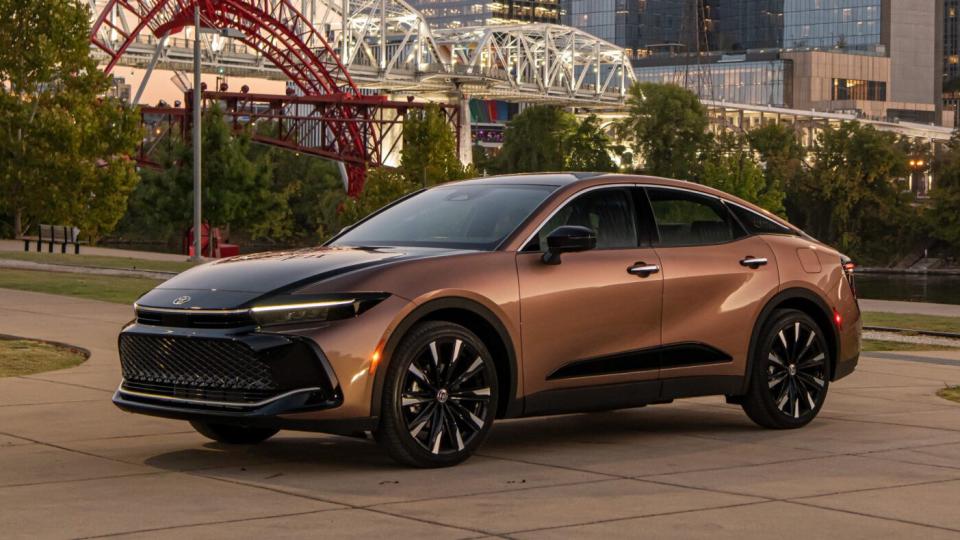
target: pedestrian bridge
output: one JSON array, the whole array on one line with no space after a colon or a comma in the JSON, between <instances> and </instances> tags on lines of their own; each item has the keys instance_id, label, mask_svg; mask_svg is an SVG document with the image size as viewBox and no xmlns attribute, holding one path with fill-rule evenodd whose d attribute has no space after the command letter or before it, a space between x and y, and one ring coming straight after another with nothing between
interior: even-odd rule
<instances>
[{"instance_id":1,"label":"pedestrian bridge","mask_svg":"<svg viewBox=\"0 0 960 540\"><path fill-rule=\"evenodd\" d=\"M328 84L393 94L452 99L464 96L593 108L620 106L635 78L628 58L621 48L580 30L553 24L520 24L437 30L429 28L422 15L403 0L90 0L94 14L92 42L109 69L117 64L145 67L156 66L185 71L192 69L192 13L195 2L201 6L203 26L240 31L231 37L210 33L201 34L203 70L230 75L258 76L290 80L306 94L335 93Z\"/></svg>"}]
</instances>

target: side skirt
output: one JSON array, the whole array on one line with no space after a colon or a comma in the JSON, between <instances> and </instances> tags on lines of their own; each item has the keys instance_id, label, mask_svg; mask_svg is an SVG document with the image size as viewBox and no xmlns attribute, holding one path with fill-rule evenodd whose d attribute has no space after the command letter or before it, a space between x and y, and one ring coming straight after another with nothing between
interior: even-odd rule
<instances>
[{"instance_id":1,"label":"side skirt","mask_svg":"<svg viewBox=\"0 0 960 540\"><path fill-rule=\"evenodd\" d=\"M536 393L525 398L523 416L535 416L597 411L639 407L651 404L668 403L675 399L713 395L730 395L738 393L744 379L739 376L699 376L697 377L682 377L651 381L642 381L565 389L550 390Z\"/></svg>"}]
</instances>

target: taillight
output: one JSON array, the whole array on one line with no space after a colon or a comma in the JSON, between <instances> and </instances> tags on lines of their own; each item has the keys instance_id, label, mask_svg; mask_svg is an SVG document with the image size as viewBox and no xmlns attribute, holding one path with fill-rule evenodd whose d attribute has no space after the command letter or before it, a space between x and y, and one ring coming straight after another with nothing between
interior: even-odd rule
<instances>
[{"instance_id":1,"label":"taillight","mask_svg":"<svg viewBox=\"0 0 960 540\"><path fill-rule=\"evenodd\" d=\"M846 256L841 256L841 264L844 275L855 297L857 296L854 277L854 273L856 266L852 259Z\"/></svg>"}]
</instances>

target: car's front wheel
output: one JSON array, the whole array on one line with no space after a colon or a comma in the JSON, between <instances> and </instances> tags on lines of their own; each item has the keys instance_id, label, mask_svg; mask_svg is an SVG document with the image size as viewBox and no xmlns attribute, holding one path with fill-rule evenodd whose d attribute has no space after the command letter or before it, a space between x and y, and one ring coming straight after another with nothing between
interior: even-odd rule
<instances>
[{"instance_id":1,"label":"car's front wheel","mask_svg":"<svg viewBox=\"0 0 960 540\"><path fill-rule=\"evenodd\" d=\"M256 428L237 425L224 424L202 421L191 421L191 426L198 432L206 437L218 442L229 444L256 444L264 441L276 434L280 430L268 428Z\"/></svg>"},{"instance_id":2,"label":"car's front wheel","mask_svg":"<svg viewBox=\"0 0 960 540\"><path fill-rule=\"evenodd\" d=\"M497 410L497 374L491 355L482 341L467 328L450 322L430 321L416 325L398 346L387 370L381 405L381 419L376 436L377 440L396 461L416 467L440 467L454 465L467 459L483 441L490 429Z\"/></svg>"},{"instance_id":3,"label":"car's front wheel","mask_svg":"<svg viewBox=\"0 0 960 540\"><path fill-rule=\"evenodd\" d=\"M760 426L776 429L786 429L802 427L815 418L823 404L828 390L831 356L828 345L822 330L811 317L798 310L782 310L774 313L761 330L753 360L749 390L742 403L742 407L750 418Z\"/></svg>"}]
</instances>

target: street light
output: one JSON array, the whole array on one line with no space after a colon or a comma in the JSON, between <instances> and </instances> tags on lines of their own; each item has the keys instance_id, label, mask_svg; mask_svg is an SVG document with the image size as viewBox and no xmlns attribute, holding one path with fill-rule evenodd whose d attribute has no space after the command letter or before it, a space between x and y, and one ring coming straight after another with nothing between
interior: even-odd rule
<instances>
[{"instance_id":1,"label":"street light","mask_svg":"<svg viewBox=\"0 0 960 540\"><path fill-rule=\"evenodd\" d=\"M220 29L201 26L200 8L198 3L194 9L194 59L193 118L193 149L194 219L194 253L191 261L202 261L202 253L201 230L202 226L201 163L201 117L202 99L201 76L201 54L200 33L211 33L232 38L243 38L244 34L238 30L229 28L225 29Z\"/></svg>"}]
</instances>

